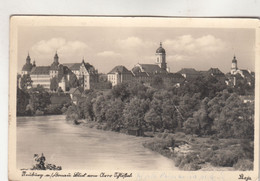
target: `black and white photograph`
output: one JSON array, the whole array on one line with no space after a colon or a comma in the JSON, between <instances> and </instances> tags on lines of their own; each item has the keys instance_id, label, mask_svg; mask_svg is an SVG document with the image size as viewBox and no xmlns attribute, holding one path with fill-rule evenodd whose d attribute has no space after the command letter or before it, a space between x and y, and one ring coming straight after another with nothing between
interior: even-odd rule
<instances>
[{"instance_id":1,"label":"black and white photograph","mask_svg":"<svg viewBox=\"0 0 260 181\"><path fill-rule=\"evenodd\" d=\"M151 180L254 180L258 178L259 126L259 34L259 21L255 19L240 19L149 17L115 17L39 16L13 16L10 20L10 92L9 102L10 106L9 127L9 180L16 180Z\"/></svg>"}]
</instances>

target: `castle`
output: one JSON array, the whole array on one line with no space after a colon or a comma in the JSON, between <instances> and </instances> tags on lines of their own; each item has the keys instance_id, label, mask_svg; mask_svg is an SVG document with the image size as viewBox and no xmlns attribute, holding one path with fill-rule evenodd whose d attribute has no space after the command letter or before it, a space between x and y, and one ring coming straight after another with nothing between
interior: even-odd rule
<instances>
[{"instance_id":1,"label":"castle","mask_svg":"<svg viewBox=\"0 0 260 181\"><path fill-rule=\"evenodd\" d=\"M35 60L32 65L31 60L29 53L26 59L26 64L22 67L21 75L30 75L32 82L32 87L36 87L38 84L42 86L47 89L53 89L51 85L53 81L56 82L56 88L60 87L63 91L67 91L74 86L75 87L74 83L78 80L82 87L84 87L84 90L91 89L93 85L98 81L98 72L93 66L88 63L85 63L84 58L81 63L73 63L63 64L59 63L59 57L56 51L53 62L50 66L36 66Z\"/></svg>"},{"instance_id":2,"label":"castle","mask_svg":"<svg viewBox=\"0 0 260 181\"><path fill-rule=\"evenodd\" d=\"M250 85L254 84L254 72L243 69L238 69L237 60L235 56L234 57L231 64L231 70L229 73L225 74L217 68L211 68L206 71L198 71L193 68L184 68L176 73L172 73L170 72L166 62L166 52L162 45L161 41L159 46L155 52L155 62L152 64L146 64L138 63L129 71L125 66L121 65L115 66L107 75L107 81L111 82L112 86L114 86L120 83L134 81L143 83L149 86L157 76L166 84L170 84L178 87L182 83L191 81L202 75L203 76L213 76L224 84L231 86L235 86L238 81L243 81ZM69 91L69 89L81 86L86 90L94 88L99 82L99 75L97 70L93 66L88 63L85 63L84 58L81 63L74 63L60 64L58 55L56 51L53 62L50 66L36 66L35 60L32 64L29 52L26 59L26 63L22 69L21 75L30 75L32 82L32 87L36 87L38 84L43 86L45 89L56 90L52 87L60 88L64 91Z\"/></svg>"}]
</instances>

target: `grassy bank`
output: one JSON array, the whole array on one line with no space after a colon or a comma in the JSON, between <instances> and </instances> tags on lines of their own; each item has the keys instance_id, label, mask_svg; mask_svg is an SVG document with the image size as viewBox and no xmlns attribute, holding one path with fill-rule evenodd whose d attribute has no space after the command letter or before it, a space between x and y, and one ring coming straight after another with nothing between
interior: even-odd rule
<instances>
[{"instance_id":1,"label":"grassy bank","mask_svg":"<svg viewBox=\"0 0 260 181\"><path fill-rule=\"evenodd\" d=\"M179 132L174 134L170 133L159 133L145 132L146 139L144 139L143 146L161 154L162 155L173 160L176 166L182 170L189 171L199 170L204 171L221 171L244 170L253 170L253 159L254 154L253 141L246 140L240 139L219 139L215 137L199 137L195 135L187 135L183 132ZM76 124L80 124L81 126L103 130L112 131L110 127L105 123L100 123L92 121L78 120ZM128 131L121 129L120 133L126 134Z\"/></svg>"},{"instance_id":2,"label":"grassy bank","mask_svg":"<svg viewBox=\"0 0 260 181\"><path fill-rule=\"evenodd\" d=\"M219 139L212 137L203 137L203 138L190 135L186 135L183 133L169 134L171 133L159 133L152 139L144 143L143 146L148 148L161 154L175 161L175 166L176 166L183 170L249 170L253 170L253 143L247 140L231 139Z\"/></svg>"}]
</instances>

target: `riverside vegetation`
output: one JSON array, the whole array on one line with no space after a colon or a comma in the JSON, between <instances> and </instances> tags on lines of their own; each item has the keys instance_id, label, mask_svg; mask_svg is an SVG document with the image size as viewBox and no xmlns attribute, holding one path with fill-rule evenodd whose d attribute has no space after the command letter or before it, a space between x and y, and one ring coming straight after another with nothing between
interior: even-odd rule
<instances>
[{"instance_id":1,"label":"riverside vegetation","mask_svg":"<svg viewBox=\"0 0 260 181\"><path fill-rule=\"evenodd\" d=\"M116 85L112 89L104 91L96 90L86 90L76 104L63 104L61 109L65 112L68 120L72 120L76 123L85 122L100 129L127 133L128 128L136 128L144 130L146 136L153 137L144 143L144 146L165 156L174 160L176 166L184 170L208 170L211 166L218 167L227 167L239 170L252 170L254 157L254 102L244 102L242 96L254 96L254 85L250 86L243 82L238 82L235 87L230 87L210 76L206 77L199 77L189 82L185 82L179 88L170 84L165 85L161 79L156 77L149 87L141 83L133 82Z\"/></svg>"}]
</instances>

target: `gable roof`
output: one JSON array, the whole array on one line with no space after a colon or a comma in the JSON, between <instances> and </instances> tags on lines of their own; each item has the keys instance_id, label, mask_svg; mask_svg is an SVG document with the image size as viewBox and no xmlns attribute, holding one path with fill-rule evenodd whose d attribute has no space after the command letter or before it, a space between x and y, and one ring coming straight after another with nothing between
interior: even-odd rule
<instances>
[{"instance_id":1,"label":"gable roof","mask_svg":"<svg viewBox=\"0 0 260 181\"><path fill-rule=\"evenodd\" d=\"M224 76L224 73L222 72L217 68L211 68L207 71L211 74L220 76Z\"/></svg>"},{"instance_id":2,"label":"gable roof","mask_svg":"<svg viewBox=\"0 0 260 181\"><path fill-rule=\"evenodd\" d=\"M182 68L181 70L176 73L186 74L199 75L199 72L197 71L193 68Z\"/></svg>"},{"instance_id":3,"label":"gable roof","mask_svg":"<svg viewBox=\"0 0 260 181\"><path fill-rule=\"evenodd\" d=\"M137 67L138 65L141 66L143 72L152 73L167 73L167 71L159 67L158 65L154 64L138 64Z\"/></svg>"},{"instance_id":4,"label":"gable roof","mask_svg":"<svg viewBox=\"0 0 260 181\"><path fill-rule=\"evenodd\" d=\"M38 74L39 75L48 75L50 70L50 66L36 66L38 67L33 67L33 68L30 74L34 75Z\"/></svg>"},{"instance_id":5,"label":"gable roof","mask_svg":"<svg viewBox=\"0 0 260 181\"><path fill-rule=\"evenodd\" d=\"M73 70L76 71L74 70L79 70L81 65L83 64L81 63L67 63L62 65L69 67L68 68L73 71ZM89 71L92 69L94 69L94 68L91 64L83 62L86 69Z\"/></svg>"},{"instance_id":6,"label":"gable roof","mask_svg":"<svg viewBox=\"0 0 260 181\"><path fill-rule=\"evenodd\" d=\"M132 72L128 70L125 66L120 65L115 67L107 74L110 74L119 73L124 74L132 74Z\"/></svg>"},{"instance_id":7,"label":"gable roof","mask_svg":"<svg viewBox=\"0 0 260 181\"><path fill-rule=\"evenodd\" d=\"M81 63L76 63L72 64L69 64L68 67L65 63L64 65L66 66L71 70L79 70L81 65Z\"/></svg>"}]
</instances>

